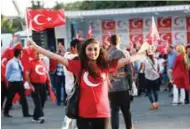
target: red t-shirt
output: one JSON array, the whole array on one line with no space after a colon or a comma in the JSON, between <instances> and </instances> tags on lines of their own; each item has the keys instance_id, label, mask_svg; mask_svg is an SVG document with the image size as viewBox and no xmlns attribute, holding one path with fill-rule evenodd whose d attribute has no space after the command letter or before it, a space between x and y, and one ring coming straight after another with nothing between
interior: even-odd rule
<instances>
[{"instance_id":1,"label":"red t-shirt","mask_svg":"<svg viewBox=\"0 0 190 129\"><path fill-rule=\"evenodd\" d=\"M32 60L28 66L27 71L30 72L30 79L32 83L39 83L43 84L47 82L47 69L43 61L39 60Z\"/></svg>"},{"instance_id":2,"label":"red t-shirt","mask_svg":"<svg viewBox=\"0 0 190 129\"><path fill-rule=\"evenodd\" d=\"M56 67L58 63L58 61L51 59L50 60L50 72L54 72L56 69Z\"/></svg>"},{"instance_id":3,"label":"red t-shirt","mask_svg":"<svg viewBox=\"0 0 190 129\"><path fill-rule=\"evenodd\" d=\"M109 70L107 69L101 73L102 79L95 79L90 76L87 71L83 71L82 73L80 87L80 92L79 111L79 116L86 118L106 118L110 117L110 111L108 95L108 81L107 77ZM76 77L79 73L81 68L81 64L80 60L69 60L68 70L74 73ZM111 70L116 69L117 65L117 63L116 63L110 67Z\"/></svg>"}]
</instances>

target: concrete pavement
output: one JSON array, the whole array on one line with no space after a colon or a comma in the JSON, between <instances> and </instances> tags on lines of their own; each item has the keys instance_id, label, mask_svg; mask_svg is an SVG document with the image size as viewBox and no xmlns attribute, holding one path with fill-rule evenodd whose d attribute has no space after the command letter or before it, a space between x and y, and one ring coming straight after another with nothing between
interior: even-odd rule
<instances>
[{"instance_id":1,"label":"concrete pavement","mask_svg":"<svg viewBox=\"0 0 190 129\"><path fill-rule=\"evenodd\" d=\"M132 103L131 109L133 122L135 129L190 129L190 105L184 105L172 106L171 103L172 98L168 97L168 93L166 92L160 92L159 94L160 106L159 110L155 111L151 111L149 110L150 104L147 97L141 96L143 97L136 97ZM48 100L46 104L44 112L45 112L45 120L46 120L44 124L33 123L31 122L32 118L24 118L22 117L21 108L19 104L14 105L14 109L12 110L11 110L10 114L14 116L13 118L6 118L1 115L1 128L4 129L61 129L62 123L64 116L64 108L61 104L61 106L56 106L56 104L53 104ZM34 106L32 101L31 98L28 98L29 105L30 109L30 113L34 112L33 111ZM123 118L121 113L120 118L120 129L125 129Z\"/></svg>"}]
</instances>

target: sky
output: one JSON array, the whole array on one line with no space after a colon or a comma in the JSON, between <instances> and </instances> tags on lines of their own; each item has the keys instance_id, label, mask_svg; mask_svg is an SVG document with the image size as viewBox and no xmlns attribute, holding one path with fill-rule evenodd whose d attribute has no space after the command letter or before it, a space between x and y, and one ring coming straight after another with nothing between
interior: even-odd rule
<instances>
[{"instance_id":1,"label":"sky","mask_svg":"<svg viewBox=\"0 0 190 129\"><path fill-rule=\"evenodd\" d=\"M18 16L17 12L12 2L12 0L3 0L3 3L1 0L1 14L5 15L6 16ZM31 7L31 0L13 0L17 2L17 6L18 5L21 12L21 16L24 16L25 15L25 11L27 7ZM79 1L83 1L81 0L39 0L45 3L44 6L50 8L54 6L56 1L59 3L69 3ZM38 0L33 0L36 1L40 1Z\"/></svg>"}]
</instances>

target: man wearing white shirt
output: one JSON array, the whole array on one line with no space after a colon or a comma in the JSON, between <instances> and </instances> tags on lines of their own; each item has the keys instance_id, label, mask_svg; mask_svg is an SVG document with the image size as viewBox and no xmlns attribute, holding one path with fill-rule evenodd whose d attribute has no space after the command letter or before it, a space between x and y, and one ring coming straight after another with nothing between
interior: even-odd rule
<instances>
[{"instance_id":1,"label":"man wearing white shirt","mask_svg":"<svg viewBox=\"0 0 190 129\"><path fill-rule=\"evenodd\" d=\"M75 59L79 56L78 55L81 43L80 40L76 39L75 39L71 41L70 48L71 46L70 52L66 52L64 56L64 58L66 58L70 60ZM68 95L71 91L73 89L75 80L74 77L73 73L69 72L66 68L64 65L64 68L65 80L65 86L66 94ZM76 126L76 120L68 118L69 117L65 116L62 127L62 129L74 129L78 128Z\"/></svg>"}]
</instances>

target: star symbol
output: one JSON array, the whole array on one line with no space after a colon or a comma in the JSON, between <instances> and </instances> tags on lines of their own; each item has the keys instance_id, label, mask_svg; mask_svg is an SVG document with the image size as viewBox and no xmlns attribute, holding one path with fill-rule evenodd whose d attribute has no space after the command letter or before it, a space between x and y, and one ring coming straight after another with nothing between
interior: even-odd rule
<instances>
[{"instance_id":1,"label":"star symbol","mask_svg":"<svg viewBox=\"0 0 190 129\"><path fill-rule=\"evenodd\" d=\"M47 19L48 22L52 21L52 19L53 18L49 17Z\"/></svg>"}]
</instances>

